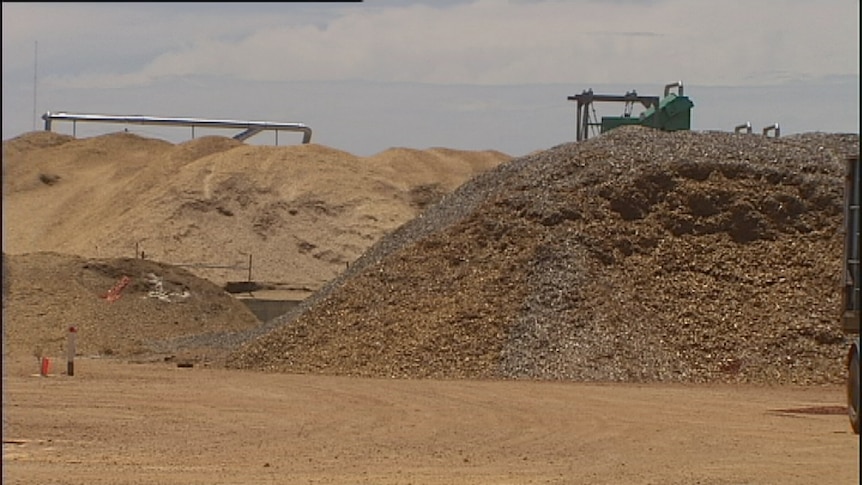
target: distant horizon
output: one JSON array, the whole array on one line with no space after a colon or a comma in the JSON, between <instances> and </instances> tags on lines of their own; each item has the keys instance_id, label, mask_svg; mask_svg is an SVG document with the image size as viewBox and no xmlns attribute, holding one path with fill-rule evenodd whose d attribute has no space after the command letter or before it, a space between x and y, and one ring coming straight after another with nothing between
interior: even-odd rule
<instances>
[{"instance_id":1,"label":"distant horizon","mask_svg":"<svg viewBox=\"0 0 862 485\"><path fill-rule=\"evenodd\" d=\"M188 117L253 121L303 123L312 130L312 142L366 157L393 147L424 149L435 147L470 150L496 150L516 157L575 140L575 103L565 98L588 89L604 94L623 94L634 87L615 85L592 85L574 89L564 84L517 86L440 86L417 83L331 82L303 83L241 83L258 93L262 99L284 97L303 116L279 119L278 110L256 102L245 106L240 102L230 110L215 110L213 98L240 89L228 81L209 79L204 82L208 89L183 89L183 83L154 88L175 92L182 103L147 103L151 109L145 113L134 101L135 96L130 92L127 100L122 99L123 90L115 90L109 100L98 90L76 92L75 97L85 101L77 106L94 109L53 109L49 111L125 116ZM858 89L859 79L853 77L809 83L796 83L770 87L715 87L686 85L684 94L693 100L691 131L733 131L735 126L750 122L755 133L778 122L782 136L814 132L859 134L858 104L848 106L846 100ZM77 137L82 138L128 129L132 133L176 143L191 140L190 128L80 122L76 124ZM33 131L44 131L41 117L47 110L38 113L37 130L21 127L22 123L3 124L3 141ZM621 103L596 103L597 116L619 116L624 109ZM363 113L378 109L381 92L398 101L382 110L377 120L365 119ZM349 117L341 112L343 106L317 102L328 99L327 91L338 92L347 100ZM195 136L215 135L231 137L243 130L198 128ZM263 132L245 141L249 144L275 145L274 134ZM302 138L300 133L280 133L278 139L280 145L300 143ZM457 116L445 116L445 103L472 104L470 108L457 110ZM72 135L72 122L55 122L52 131ZM638 93L646 95L658 94L662 87L636 86ZM423 112L430 118L446 120L440 123L428 123L416 115ZM310 91L314 93L313 100L300 94ZM751 116L769 111L775 116ZM404 115L398 112L397 106L406 106ZM125 112L109 108L129 106ZM643 107L636 107L633 115L639 114Z\"/></svg>"}]
</instances>

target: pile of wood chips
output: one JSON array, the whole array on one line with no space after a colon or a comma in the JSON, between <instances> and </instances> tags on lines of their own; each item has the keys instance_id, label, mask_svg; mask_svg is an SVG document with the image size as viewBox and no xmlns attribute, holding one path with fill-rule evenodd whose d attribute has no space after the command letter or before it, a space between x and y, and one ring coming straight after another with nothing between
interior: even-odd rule
<instances>
[{"instance_id":1,"label":"pile of wood chips","mask_svg":"<svg viewBox=\"0 0 862 485\"><path fill-rule=\"evenodd\" d=\"M584 142L567 144L506 163L478 176L378 242L353 265L294 311L269 325L271 330L236 349L228 359L231 367L279 371L407 378L525 378L588 381L672 382L837 383L844 379L843 360L847 345L840 328L844 158L859 151L859 135L813 133L779 138L719 132L662 132L640 127L624 127Z\"/></svg>"}]
</instances>

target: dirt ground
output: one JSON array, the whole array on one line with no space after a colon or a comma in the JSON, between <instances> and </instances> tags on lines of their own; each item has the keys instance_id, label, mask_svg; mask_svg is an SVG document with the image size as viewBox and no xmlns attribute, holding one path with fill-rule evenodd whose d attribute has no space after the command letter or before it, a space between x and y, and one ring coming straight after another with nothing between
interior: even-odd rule
<instances>
[{"instance_id":1,"label":"dirt ground","mask_svg":"<svg viewBox=\"0 0 862 485\"><path fill-rule=\"evenodd\" d=\"M194 367L185 369L169 363L138 364L115 359L77 358L73 377L65 375L66 362L57 362L49 377L39 377L35 360L6 361L3 382L4 419L3 484L167 484L274 483L357 484L535 484L543 483L636 484L859 484L859 439L849 431L841 386L782 386L558 383L529 381L407 380L280 374Z\"/></svg>"}]
</instances>

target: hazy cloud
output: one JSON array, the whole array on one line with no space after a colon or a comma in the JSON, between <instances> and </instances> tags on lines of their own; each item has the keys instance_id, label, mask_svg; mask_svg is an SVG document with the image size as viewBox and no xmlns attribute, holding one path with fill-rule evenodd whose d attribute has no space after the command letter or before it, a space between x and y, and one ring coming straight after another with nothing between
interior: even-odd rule
<instances>
[{"instance_id":1,"label":"hazy cloud","mask_svg":"<svg viewBox=\"0 0 862 485\"><path fill-rule=\"evenodd\" d=\"M732 85L775 82L775 71L785 78L859 73L858 2L854 0L797 1L687 0L598 2L592 1L553 1L507 2L480 0L472 2L369 2L328 9L321 4L314 10L300 4L183 4L175 9L163 4L3 4L4 67L24 69L32 59L32 42L39 39L46 57L44 82L86 87L145 84L157 78L194 74L229 76L239 79L278 81L360 79L379 81L455 84L509 84L566 82L576 79L600 83L617 82L633 76L653 83L679 77L694 83ZM52 72L51 62L63 64L65 73ZM64 51L63 61L55 56L58 49Z\"/></svg>"}]
</instances>

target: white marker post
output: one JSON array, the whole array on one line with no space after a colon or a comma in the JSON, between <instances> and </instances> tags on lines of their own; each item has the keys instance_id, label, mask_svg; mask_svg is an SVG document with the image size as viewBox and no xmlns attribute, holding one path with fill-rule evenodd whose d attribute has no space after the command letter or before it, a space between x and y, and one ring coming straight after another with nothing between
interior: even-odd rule
<instances>
[{"instance_id":1,"label":"white marker post","mask_svg":"<svg viewBox=\"0 0 862 485\"><path fill-rule=\"evenodd\" d=\"M67 344L67 376L74 376L74 358L76 351L76 342L77 330L75 326L70 326L68 335Z\"/></svg>"}]
</instances>

